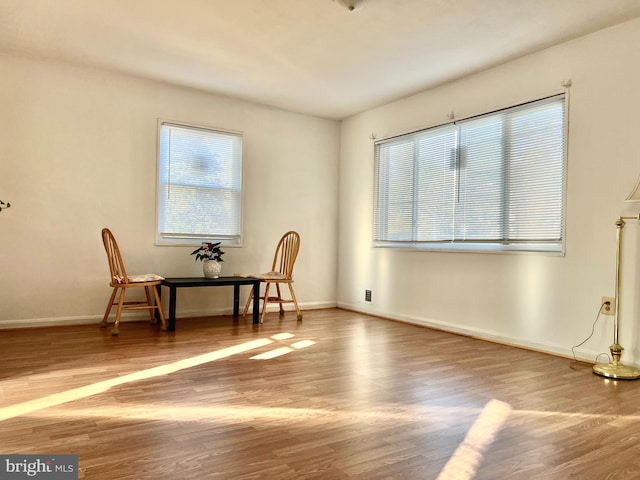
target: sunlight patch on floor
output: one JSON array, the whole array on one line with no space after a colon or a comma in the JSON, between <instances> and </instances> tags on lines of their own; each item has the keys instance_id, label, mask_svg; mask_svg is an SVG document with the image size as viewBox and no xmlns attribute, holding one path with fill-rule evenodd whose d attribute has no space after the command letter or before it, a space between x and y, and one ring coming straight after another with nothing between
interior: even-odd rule
<instances>
[{"instance_id":1,"label":"sunlight patch on floor","mask_svg":"<svg viewBox=\"0 0 640 480\"><path fill-rule=\"evenodd\" d=\"M278 357L294 351L291 347L281 347L276 349L266 352L250 357L250 359L257 360L266 360Z\"/></svg>"},{"instance_id":2,"label":"sunlight patch on floor","mask_svg":"<svg viewBox=\"0 0 640 480\"><path fill-rule=\"evenodd\" d=\"M436 480L472 480L482 460L485 451L493 441L512 411L511 405L494 399L487 404L468 432L464 440L458 447Z\"/></svg>"},{"instance_id":3,"label":"sunlight patch on floor","mask_svg":"<svg viewBox=\"0 0 640 480\"><path fill-rule=\"evenodd\" d=\"M278 357L292 352L296 349L300 349L308 347L313 345L317 342L310 340L303 340L291 344L291 347L282 347L266 352L250 357L250 359L259 360L266 360ZM294 337L294 335L290 334L280 334L270 337L278 340L287 339Z\"/></svg>"},{"instance_id":4,"label":"sunlight patch on floor","mask_svg":"<svg viewBox=\"0 0 640 480\"><path fill-rule=\"evenodd\" d=\"M292 347L296 349L300 349L308 347L316 344L316 342L311 340L302 340L291 344Z\"/></svg>"},{"instance_id":5,"label":"sunlight patch on floor","mask_svg":"<svg viewBox=\"0 0 640 480\"><path fill-rule=\"evenodd\" d=\"M387 422L394 425L427 422L434 424L439 429L445 430L452 424L467 416L474 416L482 413L475 409L460 407L432 406L413 404L379 404L353 405L352 409L293 407L261 406L257 405L220 405L202 406L190 405L186 402L179 405L115 404L111 407L103 404L95 407L52 408L37 414L38 418L113 418L135 420L150 420L190 422L218 422L231 423L281 420L285 421L310 420L353 423L358 422L369 424L376 422Z\"/></svg>"},{"instance_id":6,"label":"sunlight patch on floor","mask_svg":"<svg viewBox=\"0 0 640 480\"><path fill-rule=\"evenodd\" d=\"M271 344L274 340L266 339L258 339L186 359L124 375L85 386L68 390L6 407L0 409L0 421L58 405L104 392L115 386L169 374L188 368L207 363Z\"/></svg>"},{"instance_id":7,"label":"sunlight patch on floor","mask_svg":"<svg viewBox=\"0 0 640 480\"><path fill-rule=\"evenodd\" d=\"M271 336L272 339L277 340L284 340L289 339L294 337L296 335L294 335L290 333L284 332L282 333L276 334Z\"/></svg>"},{"instance_id":8,"label":"sunlight patch on floor","mask_svg":"<svg viewBox=\"0 0 640 480\"><path fill-rule=\"evenodd\" d=\"M438 425L437 429L448 429L451 425L463 423L467 417L478 416L475 422L477 426L472 435L470 430L466 440L474 441L493 430L491 439L495 438L500 421L507 421L500 416L508 413L509 420L530 416L555 417L554 424L569 417L581 421L592 418L615 422L620 425L640 422L640 416L629 416L551 412L508 410L494 399L482 410L466 407L456 407L437 405L405 404L350 404L351 409L323 408L281 407L268 407L253 405L213 405L204 407L188 404L188 401L176 405L118 404L113 406L101 405L95 408L76 405L72 408L51 408L38 414L39 418L56 417L76 418L95 417L105 417L151 420L195 421L200 422L219 421L232 422L242 420L271 419L294 419L300 417L326 419L338 422L370 422L387 421L394 423L407 423L428 422ZM41 408L56 406L66 402L62 401L54 405L46 405ZM327 403L321 398L316 398L316 402ZM69 401L76 399L70 395Z\"/></svg>"},{"instance_id":9,"label":"sunlight patch on floor","mask_svg":"<svg viewBox=\"0 0 640 480\"><path fill-rule=\"evenodd\" d=\"M272 344L275 340L279 341L291 339L296 336L290 333L284 332L267 338L254 340L230 347L189 358L135 372L81 387L75 388L6 407L0 408L0 421L40 410L57 406L69 402L105 392L115 386L170 374L189 368L218 360ZM281 347L249 358L252 359L265 360L274 358L317 343L308 339L293 343L291 347ZM56 376L57 372L51 372L48 376Z\"/></svg>"}]
</instances>

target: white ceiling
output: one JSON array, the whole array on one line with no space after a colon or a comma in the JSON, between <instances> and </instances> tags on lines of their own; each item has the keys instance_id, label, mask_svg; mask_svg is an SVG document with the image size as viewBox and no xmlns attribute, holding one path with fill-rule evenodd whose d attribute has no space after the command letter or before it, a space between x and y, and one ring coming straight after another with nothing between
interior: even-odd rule
<instances>
[{"instance_id":1,"label":"white ceiling","mask_svg":"<svg viewBox=\"0 0 640 480\"><path fill-rule=\"evenodd\" d=\"M339 119L573 38L640 16L640 0L355 0L357 8L350 12L343 4L346 0L0 0L0 51L49 58L90 65L236 97L288 110L329 118Z\"/></svg>"}]
</instances>

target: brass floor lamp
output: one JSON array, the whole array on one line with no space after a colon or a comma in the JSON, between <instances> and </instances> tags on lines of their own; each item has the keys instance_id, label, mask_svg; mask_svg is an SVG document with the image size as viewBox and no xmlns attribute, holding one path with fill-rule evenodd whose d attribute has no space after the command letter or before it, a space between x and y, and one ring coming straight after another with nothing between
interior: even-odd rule
<instances>
[{"instance_id":1,"label":"brass floor lamp","mask_svg":"<svg viewBox=\"0 0 640 480\"><path fill-rule=\"evenodd\" d=\"M619 217L616 221L617 232L616 237L617 241L616 254L616 279L614 295L615 304L614 307L614 340L610 348L612 360L610 363L596 363L593 367L593 372L599 375L610 378L629 379L640 379L640 370L633 367L624 365L620 361L623 349L618 340L619 330L620 295L621 275L622 241L623 230L626 223L625 220L640 220L640 214L630 217ZM625 201L629 202L636 202L640 201L640 178L634 189Z\"/></svg>"}]
</instances>

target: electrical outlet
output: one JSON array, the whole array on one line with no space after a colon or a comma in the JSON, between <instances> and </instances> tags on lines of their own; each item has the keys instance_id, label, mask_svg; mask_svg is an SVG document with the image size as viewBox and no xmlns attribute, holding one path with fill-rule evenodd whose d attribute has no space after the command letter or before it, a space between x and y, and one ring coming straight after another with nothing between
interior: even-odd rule
<instances>
[{"instance_id":1,"label":"electrical outlet","mask_svg":"<svg viewBox=\"0 0 640 480\"><path fill-rule=\"evenodd\" d=\"M372 294L371 290L365 290L365 301L370 302L371 302L371 298Z\"/></svg>"},{"instance_id":2,"label":"electrical outlet","mask_svg":"<svg viewBox=\"0 0 640 480\"><path fill-rule=\"evenodd\" d=\"M615 299L612 297L602 297L601 304L601 308L600 313L604 315L614 315L615 311ZM606 305L606 302L609 302L609 305Z\"/></svg>"}]
</instances>

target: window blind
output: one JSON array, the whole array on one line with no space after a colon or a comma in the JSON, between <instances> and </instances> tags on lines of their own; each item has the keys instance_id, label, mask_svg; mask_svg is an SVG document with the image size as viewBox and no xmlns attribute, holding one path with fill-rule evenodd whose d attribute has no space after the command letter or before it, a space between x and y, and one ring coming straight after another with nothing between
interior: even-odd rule
<instances>
[{"instance_id":1,"label":"window blind","mask_svg":"<svg viewBox=\"0 0 640 480\"><path fill-rule=\"evenodd\" d=\"M161 243L198 243L206 239L222 241L227 244L239 244L241 231L242 181L242 138L240 134L216 131L204 128L161 122L160 127L158 165L158 237Z\"/></svg>"},{"instance_id":2,"label":"window blind","mask_svg":"<svg viewBox=\"0 0 640 480\"><path fill-rule=\"evenodd\" d=\"M375 144L375 169L373 238L375 246L397 246L457 249L563 251L564 182L565 172L565 95L558 95L507 109L433 128L380 141Z\"/></svg>"}]
</instances>

